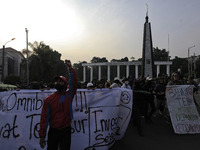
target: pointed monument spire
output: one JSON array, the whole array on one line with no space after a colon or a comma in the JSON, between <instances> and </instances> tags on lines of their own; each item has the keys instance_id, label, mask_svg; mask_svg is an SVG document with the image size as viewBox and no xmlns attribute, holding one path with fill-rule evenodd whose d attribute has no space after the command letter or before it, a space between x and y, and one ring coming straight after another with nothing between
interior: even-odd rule
<instances>
[{"instance_id":1,"label":"pointed monument spire","mask_svg":"<svg viewBox=\"0 0 200 150\"><path fill-rule=\"evenodd\" d=\"M146 9L147 7L146 15L145 20L146 18L146 23L148 23L148 4L146 2Z\"/></svg>"},{"instance_id":2,"label":"pointed monument spire","mask_svg":"<svg viewBox=\"0 0 200 150\"><path fill-rule=\"evenodd\" d=\"M146 23L148 23L148 16L146 16L145 19L146 19Z\"/></svg>"},{"instance_id":3,"label":"pointed monument spire","mask_svg":"<svg viewBox=\"0 0 200 150\"><path fill-rule=\"evenodd\" d=\"M149 77L153 78L153 67L154 63L153 58L153 47L152 40L151 29L151 25L148 21L149 17L148 16L148 6L146 3L147 9L145 20L146 20L144 26L144 31L143 44L142 61L142 76L145 77L149 76Z\"/></svg>"}]
</instances>

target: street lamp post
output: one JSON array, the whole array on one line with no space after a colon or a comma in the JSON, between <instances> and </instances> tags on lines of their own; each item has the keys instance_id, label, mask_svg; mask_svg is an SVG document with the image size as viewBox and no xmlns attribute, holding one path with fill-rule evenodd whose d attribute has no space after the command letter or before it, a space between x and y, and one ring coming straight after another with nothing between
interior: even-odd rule
<instances>
[{"instance_id":1,"label":"street lamp post","mask_svg":"<svg viewBox=\"0 0 200 150\"><path fill-rule=\"evenodd\" d=\"M191 56L192 63L191 61L191 75L195 75L193 76L196 80L196 65L197 57L195 56L195 52L193 56Z\"/></svg>"},{"instance_id":2,"label":"street lamp post","mask_svg":"<svg viewBox=\"0 0 200 150\"><path fill-rule=\"evenodd\" d=\"M29 29L25 28L26 36L26 43L27 57L27 87L29 84L29 64L28 61L29 63L28 59L29 55L28 57L28 30Z\"/></svg>"},{"instance_id":3,"label":"street lamp post","mask_svg":"<svg viewBox=\"0 0 200 150\"><path fill-rule=\"evenodd\" d=\"M16 39L14 38L12 38L12 39L8 41L3 45L2 54L2 82L4 82L4 57L5 53L4 55L5 51L5 48L6 44Z\"/></svg>"},{"instance_id":4,"label":"street lamp post","mask_svg":"<svg viewBox=\"0 0 200 150\"><path fill-rule=\"evenodd\" d=\"M196 46L194 45L188 48L188 74L190 77L190 59L189 61L190 53L190 49Z\"/></svg>"}]
</instances>

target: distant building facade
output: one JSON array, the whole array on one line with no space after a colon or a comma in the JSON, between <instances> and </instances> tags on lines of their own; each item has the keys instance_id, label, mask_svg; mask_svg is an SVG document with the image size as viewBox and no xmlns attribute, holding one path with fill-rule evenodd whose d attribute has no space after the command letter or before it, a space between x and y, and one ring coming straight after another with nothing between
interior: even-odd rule
<instances>
[{"instance_id":1,"label":"distant building facade","mask_svg":"<svg viewBox=\"0 0 200 150\"><path fill-rule=\"evenodd\" d=\"M116 77L121 78L120 75L120 66L126 66L126 77L129 77L130 73L130 66L132 65L136 67L134 67L135 72L135 76L133 76L137 79L139 76L139 66L143 65L141 61L135 61L133 62L110 62L92 63L84 63L82 64L83 68L83 80L85 83L86 79L86 67L89 67L90 69L90 81L94 80L93 79L94 74L93 73L93 68L94 66L98 66L98 80L102 79L101 78L101 73L102 75L101 68L103 66L107 66L107 80L111 80L110 77L111 73L110 75L111 70L110 67L112 66L116 66L117 68L117 72ZM170 65L172 65L172 61L155 61L154 63L156 67L156 78L160 73L160 66L166 66L166 73L169 77L170 75Z\"/></svg>"},{"instance_id":2,"label":"distant building facade","mask_svg":"<svg viewBox=\"0 0 200 150\"><path fill-rule=\"evenodd\" d=\"M25 78L25 72L22 67L22 62L24 58L23 54L21 52L9 47L10 48L5 48L4 51L4 80L6 76L7 78L7 76L13 74L11 75L19 76L21 80L24 80ZM3 68L2 64L3 54L3 49L0 49L0 81L2 81L2 66Z\"/></svg>"}]
</instances>

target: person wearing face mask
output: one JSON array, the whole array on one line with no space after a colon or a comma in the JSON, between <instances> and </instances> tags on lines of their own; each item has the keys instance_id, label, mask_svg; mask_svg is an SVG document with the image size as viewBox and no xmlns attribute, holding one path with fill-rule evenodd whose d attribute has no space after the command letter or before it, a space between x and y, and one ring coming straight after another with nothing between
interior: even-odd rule
<instances>
[{"instance_id":1,"label":"person wearing face mask","mask_svg":"<svg viewBox=\"0 0 200 150\"><path fill-rule=\"evenodd\" d=\"M66 90L68 86L67 79L63 76L56 76L55 79L55 86L56 92L48 96L44 101L42 110L41 115L40 123L40 127L39 131L40 141L39 143L41 148L44 148L46 144L45 140L47 127L49 125L48 137L47 144L47 150L57 150L59 146L60 150L70 150L71 142L71 120L73 119L72 108L72 101L77 89L77 76L76 72L72 67L71 63L69 60L65 60L65 64L67 65L69 72L69 90L66 91Z\"/></svg>"},{"instance_id":2,"label":"person wearing face mask","mask_svg":"<svg viewBox=\"0 0 200 150\"><path fill-rule=\"evenodd\" d=\"M123 85L120 87L123 88L131 89L131 85L130 87L128 78L124 78L123 81L122 79Z\"/></svg>"}]
</instances>

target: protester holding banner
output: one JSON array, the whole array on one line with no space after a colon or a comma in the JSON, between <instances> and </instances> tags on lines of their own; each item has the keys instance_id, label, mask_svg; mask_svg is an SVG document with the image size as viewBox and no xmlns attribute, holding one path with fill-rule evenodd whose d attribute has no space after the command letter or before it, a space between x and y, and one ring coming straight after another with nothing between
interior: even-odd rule
<instances>
[{"instance_id":1,"label":"protester holding banner","mask_svg":"<svg viewBox=\"0 0 200 150\"><path fill-rule=\"evenodd\" d=\"M194 86L193 92L196 93L194 92L198 93L198 85L196 81L193 80L195 79L191 76L189 76L187 80L187 83L186 84L190 85L194 85Z\"/></svg>"},{"instance_id":2,"label":"protester holding banner","mask_svg":"<svg viewBox=\"0 0 200 150\"><path fill-rule=\"evenodd\" d=\"M173 127L175 133L180 134L193 134L200 133L200 119L198 111L196 106L194 102L193 95L193 91L192 93L194 86L192 85L180 85L176 86L167 86L166 91L167 105L169 110L169 114L171 119L171 124Z\"/></svg>"},{"instance_id":3,"label":"protester holding banner","mask_svg":"<svg viewBox=\"0 0 200 150\"><path fill-rule=\"evenodd\" d=\"M196 106L198 106L198 105L194 96L195 91L197 94L198 92L198 85L194 80L192 76L189 76L186 83L188 85L193 85L194 86L193 91L193 98Z\"/></svg>"},{"instance_id":4,"label":"protester holding banner","mask_svg":"<svg viewBox=\"0 0 200 150\"><path fill-rule=\"evenodd\" d=\"M167 85L183 85L183 81L181 79L181 74L180 76L179 72L175 72L173 73L172 74L172 78L168 83ZM171 121L169 113L169 110L167 105L165 105L165 111L163 115L166 119L167 123L171 125Z\"/></svg>"},{"instance_id":5,"label":"protester holding banner","mask_svg":"<svg viewBox=\"0 0 200 150\"><path fill-rule=\"evenodd\" d=\"M129 79L127 78L125 78L122 80L123 84L121 87L124 88L131 89L131 86L129 84Z\"/></svg>"},{"instance_id":6,"label":"protester holding banner","mask_svg":"<svg viewBox=\"0 0 200 150\"><path fill-rule=\"evenodd\" d=\"M105 88L110 88L111 84L111 83L108 79L105 83Z\"/></svg>"},{"instance_id":7,"label":"protester holding banner","mask_svg":"<svg viewBox=\"0 0 200 150\"><path fill-rule=\"evenodd\" d=\"M57 91L51 95L47 97L44 101L42 110L41 114L40 125L39 133L40 139L40 144L41 148L45 148L45 141L47 126L49 123L50 129L49 127L47 146L47 150L57 150L59 145L60 149L61 150L70 150L71 140L71 120L73 119L72 108L72 101L77 89L77 76L76 72L72 67L71 63L69 60L65 60L66 65L68 66L69 72L69 90L66 91L67 87L68 87L66 78L62 76L56 76L55 79L55 87Z\"/></svg>"},{"instance_id":8,"label":"protester holding banner","mask_svg":"<svg viewBox=\"0 0 200 150\"><path fill-rule=\"evenodd\" d=\"M95 90L95 88L93 84L94 83L89 82L88 84L87 82L87 89L90 90L90 89Z\"/></svg>"},{"instance_id":9,"label":"protester holding banner","mask_svg":"<svg viewBox=\"0 0 200 150\"><path fill-rule=\"evenodd\" d=\"M114 88L121 87L122 84L121 83L118 77L115 77L113 82L110 87L110 88Z\"/></svg>"},{"instance_id":10,"label":"protester holding banner","mask_svg":"<svg viewBox=\"0 0 200 150\"><path fill-rule=\"evenodd\" d=\"M183 83L181 79L181 77L179 73L178 72L174 72L172 75L172 79L168 82L168 85L182 85Z\"/></svg>"}]
</instances>

